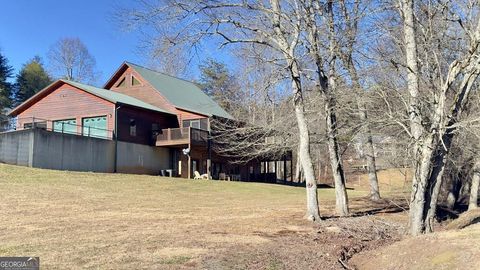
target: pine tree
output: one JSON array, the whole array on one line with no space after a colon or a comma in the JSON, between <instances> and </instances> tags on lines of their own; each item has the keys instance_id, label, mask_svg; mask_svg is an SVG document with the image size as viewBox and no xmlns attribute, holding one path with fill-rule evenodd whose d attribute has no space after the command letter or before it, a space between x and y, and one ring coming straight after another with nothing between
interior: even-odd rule
<instances>
[{"instance_id":1,"label":"pine tree","mask_svg":"<svg viewBox=\"0 0 480 270\"><path fill-rule=\"evenodd\" d=\"M45 70L42 62L40 57L36 56L25 64L23 66L16 78L15 89L15 102L18 104L26 100L48 85L52 82L49 76Z\"/></svg>"},{"instance_id":2,"label":"pine tree","mask_svg":"<svg viewBox=\"0 0 480 270\"><path fill-rule=\"evenodd\" d=\"M11 83L7 81L8 79L12 77L13 73L13 69L8 63L8 61L6 57L4 57L0 52L0 117L1 119L4 114L6 109L10 107L12 104L11 100L12 92L13 87Z\"/></svg>"},{"instance_id":3,"label":"pine tree","mask_svg":"<svg viewBox=\"0 0 480 270\"><path fill-rule=\"evenodd\" d=\"M228 69L225 64L216 61L212 59L209 59L199 67L201 72L200 85L202 89L206 94L210 96L221 106L228 111L231 112L233 104L239 101L239 84L234 76L230 74Z\"/></svg>"}]
</instances>

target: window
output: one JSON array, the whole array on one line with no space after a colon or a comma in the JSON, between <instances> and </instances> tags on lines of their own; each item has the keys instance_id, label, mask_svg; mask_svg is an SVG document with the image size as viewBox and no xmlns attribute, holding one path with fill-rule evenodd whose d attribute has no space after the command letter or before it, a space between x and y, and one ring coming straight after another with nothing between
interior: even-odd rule
<instances>
[{"instance_id":1,"label":"window","mask_svg":"<svg viewBox=\"0 0 480 270\"><path fill-rule=\"evenodd\" d=\"M45 121L35 121L34 123L32 122L28 122L23 124L23 129L29 129L33 128L44 129L46 130L47 128L47 122Z\"/></svg>"},{"instance_id":2,"label":"window","mask_svg":"<svg viewBox=\"0 0 480 270\"><path fill-rule=\"evenodd\" d=\"M76 134L77 132L77 124L76 119L66 119L64 120L59 120L53 121L53 131L56 132L67 133L72 134Z\"/></svg>"},{"instance_id":3,"label":"window","mask_svg":"<svg viewBox=\"0 0 480 270\"><path fill-rule=\"evenodd\" d=\"M117 87L125 87L126 86L126 82L125 77L123 78L122 79L117 85Z\"/></svg>"},{"instance_id":4,"label":"window","mask_svg":"<svg viewBox=\"0 0 480 270\"><path fill-rule=\"evenodd\" d=\"M200 119L195 119L197 120L184 120L183 123L183 127L190 127L194 128L199 129L201 128L200 123Z\"/></svg>"},{"instance_id":5,"label":"window","mask_svg":"<svg viewBox=\"0 0 480 270\"><path fill-rule=\"evenodd\" d=\"M107 123L107 117L105 116L96 116L98 117L93 117L83 118L82 121L82 125L83 135L85 136L101 138L107 138L108 136Z\"/></svg>"},{"instance_id":6,"label":"window","mask_svg":"<svg viewBox=\"0 0 480 270\"><path fill-rule=\"evenodd\" d=\"M133 75L132 78L132 86L140 85L141 84L139 80L137 80Z\"/></svg>"},{"instance_id":7,"label":"window","mask_svg":"<svg viewBox=\"0 0 480 270\"><path fill-rule=\"evenodd\" d=\"M156 132L160 131L159 126L157 123L152 123L152 132Z\"/></svg>"},{"instance_id":8,"label":"window","mask_svg":"<svg viewBox=\"0 0 480 270\"><path fill-rule=\"evenodd\" d=\"M135 119L130 119L130 136L136 136L136 123Z\"/></svg>"},{"instance_id":9,"label":"window","mask_svg":"<svg viewBox=\"0 0 480 270\"><path fill-rule=\"evenodd\" d=\"M190 125L190 127L200 129L200 120L191 120Z\"/></svg>"}]
</instances>

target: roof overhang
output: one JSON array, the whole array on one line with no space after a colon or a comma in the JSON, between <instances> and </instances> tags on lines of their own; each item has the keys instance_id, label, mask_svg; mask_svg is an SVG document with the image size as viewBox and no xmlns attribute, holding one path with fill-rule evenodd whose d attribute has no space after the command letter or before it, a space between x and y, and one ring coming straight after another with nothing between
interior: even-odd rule
<instances>
[{"instance_id":1,"label":"roof overhang","mask_svg":"<svg viewBox=\"0 0 480 270\"><path fill-rule=\"evenodd\" d=\"M26 109L34 104L41 99L46 96L61 85L66 83L65 82L61 80L57 80L44 88L28 99L16 107L11 110L8 114L10 116L16 116L22 112Z\"/></svg>"},{"instance_id":2,"label":"roof overhang","mask_svg":"<svg viewBox=\"0 0 480 270\"><path fill-rule=\"evenodd\" d=\"M43 89L27 100L13 109L7 114L10 116L16 116L48 95L54 91L59 87L66 84L79 90L106 101L115 104L121 104L127 106L155 112L167 114L175 116L177 115L171 112L155 110L148 108L133 105L133 104L124 103L119 101L114 101L86 90L68 81L62 80L57 80Z\"/></svg>"},{"instance_id":3,"label":"roof overhang","mask_svg":"<svg viewBox=\"0 0 480 270\"><path fill-rule=\"evenodd\" d=\"M110 89L113 85L120 77L127 68L128 70L128 62L124 61L120 66L107 81L104 85L103 88L106 89Z\"/></svg>"}]
</instances>

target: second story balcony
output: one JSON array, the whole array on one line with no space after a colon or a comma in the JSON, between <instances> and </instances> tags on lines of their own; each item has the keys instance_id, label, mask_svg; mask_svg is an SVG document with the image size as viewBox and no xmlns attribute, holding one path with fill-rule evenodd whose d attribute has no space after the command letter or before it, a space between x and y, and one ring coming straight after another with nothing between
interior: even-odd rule
<instances>
[{"instance_id":1,"label":"second story balcony","mask_svg":"<svg viewBox=\"0 0 480 270\"><path fill-rule=\"evenodd\" d=\"M176 128L162 129L159 134L156 135L155 146L171 146L182 145L195 144L206 145L208 140L208 131L198 129L189 127L183 128Z\"/></svg>"}]
</instances>

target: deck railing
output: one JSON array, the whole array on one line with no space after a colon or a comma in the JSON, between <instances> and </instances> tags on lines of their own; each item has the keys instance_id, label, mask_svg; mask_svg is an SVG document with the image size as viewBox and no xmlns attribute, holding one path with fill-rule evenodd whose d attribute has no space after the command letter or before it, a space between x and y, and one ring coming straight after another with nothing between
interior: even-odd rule
<instances>
[{"instance_id":1,"label":"deck railing","mask_svg":"<svg viewBox=\"0 0 480 270\"><path fill-rule=\"evenodd\" d=\"M61 122L56 123L55 121L34 117L27 117L25 118L13 118L0 121L0 132L4 132L20 130L33 129L41 129L61 133L69 134L105 139L111 139L115 136L113 130L104 129Z\"/></svg>"},{"instance_id":2,"label":"deck railing","mask_svg":"<svg viewBox=\"0 0 480 270\"><path fill-rule=\"evenodd\" d=\"M175 145L192 144L206 144L208 139L208 131L198 129L189 127L183 128L176 128L162 129L156 137L156 145L159 146Z\"/></svg>"}]
</instances>

